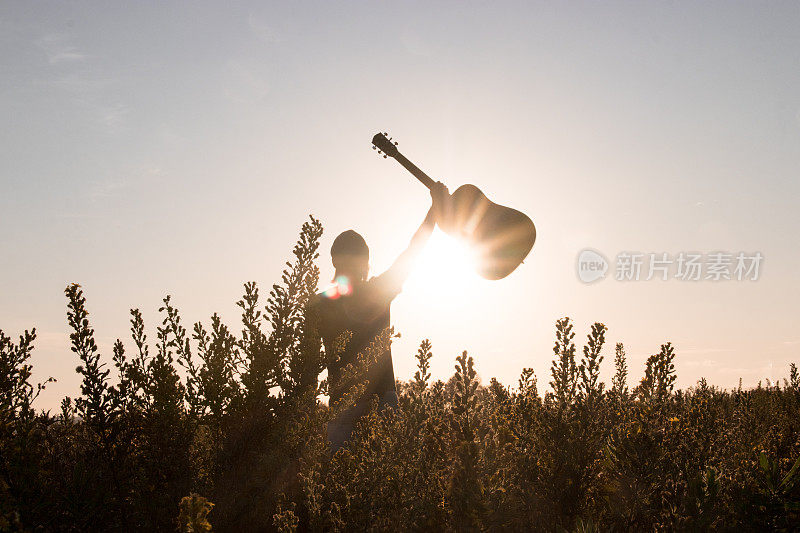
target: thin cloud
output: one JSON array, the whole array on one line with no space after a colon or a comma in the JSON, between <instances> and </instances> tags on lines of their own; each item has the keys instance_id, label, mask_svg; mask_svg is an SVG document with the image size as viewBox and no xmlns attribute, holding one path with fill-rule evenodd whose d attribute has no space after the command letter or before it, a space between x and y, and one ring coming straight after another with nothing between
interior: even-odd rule
<instances>
[{"instance_id":1,"label":"thin cloud","mask_svg":"<svg viewBox=\"0 0 800 533\"><path fill-rule=\"evenodd\" d=\"M36 41L36 45L43 51L50 65L55 65L65 63L71 63L83 61L89 57L88 55L79 51L75 46L71 44L68 36L53 33L44 36Z\"/></svg>"},{"instance_id":2,"label":"thin cloud","mask_svg":"<svg viewBox=\"0 0 800 533\"><path fill-rule=\"evenodd\" d=\"M120 128L124 125L125 120L129 113L129 107L123 104L118 104L114 106L102 108L98 109L101 115L99 121L108 128L112 130L116 130Z\"/></svg>"}]
</instances>

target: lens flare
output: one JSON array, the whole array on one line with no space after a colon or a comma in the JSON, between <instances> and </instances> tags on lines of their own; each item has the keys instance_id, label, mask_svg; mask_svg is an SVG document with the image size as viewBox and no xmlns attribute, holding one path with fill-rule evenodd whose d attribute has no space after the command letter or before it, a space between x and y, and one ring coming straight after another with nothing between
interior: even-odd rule
<instances>
[{"instance_id":1,"label":"lens flare","mask_svg":"<svg viewBox=\"0 0 800 533\"><path fill-rule=\"evenodd\" d=\"M324 290L322 294L323 294L323 296L329 299L336 299L339 297L339 293L338 289L336 285L331 285L331 286Z\"/></svg>"},{"instance_id":2,"label":"lens flare","mask_svg":"<svg viewBox=\"0 0 800 533\"><path fill-rule=\"evenodd\" d=\"M341 296L346 296L352 293L352 286L348 277L343 275L336 278L336 285Z\"/></svg>"},{"instance_id":3,"label":"lens flare","mask_svg":"<svg viewBox=\"0 0 800 533\"><path fill-rule=\"evenodd\" d=\"M324 297L335 300L342 296L349 296L352 292L352 285L348 277L342 275L337 277L332 285L325 289L322 293Z\"/></svg>"}]
</instances>

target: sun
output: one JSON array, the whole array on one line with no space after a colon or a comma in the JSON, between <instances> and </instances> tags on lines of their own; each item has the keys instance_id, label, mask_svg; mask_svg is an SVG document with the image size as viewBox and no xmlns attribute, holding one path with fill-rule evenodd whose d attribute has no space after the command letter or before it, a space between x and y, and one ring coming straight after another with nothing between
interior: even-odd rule
<instances>
[{"instance_id":1,"label":"sun","mask_svg":"<svg viewBox=\"0 0 800 533\"><path fill-rule=\"evenodd\" d=\"M405 286L405 291L429 302L445 299L452 301L460 296L468 295L484 281L475 272L474 268L475 260L468 246L463 242L444 233L437 228L434 232L417 262Z\"/></svg>"}]
</instances>

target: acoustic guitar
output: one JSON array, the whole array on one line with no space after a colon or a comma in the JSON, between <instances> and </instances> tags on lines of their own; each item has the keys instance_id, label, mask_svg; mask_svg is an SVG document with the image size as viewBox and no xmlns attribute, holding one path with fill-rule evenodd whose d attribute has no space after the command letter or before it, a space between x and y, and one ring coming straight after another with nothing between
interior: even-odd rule
<instances>
[{"instance_id":1,"label":"acoustic guitar","mask_svg":"<svg viewBox=\"0 0 800 533\"><path fill-rule=\"evenodd\" d=\"M443 219L438 222L443 231L468 243L476 258L475 268L480 276L490 280L497 280L506 277L518 267L529 253L535 241L536 233L535 226L529 217L519 211L491 202L476 185L467 184L461 186L451 194ZM386 133L378 133L372 139L373 149L377 149L381 155L395 159L424 185L431 189L436 182L399 152L397 145Z\"/></svg>"}]
</instances>

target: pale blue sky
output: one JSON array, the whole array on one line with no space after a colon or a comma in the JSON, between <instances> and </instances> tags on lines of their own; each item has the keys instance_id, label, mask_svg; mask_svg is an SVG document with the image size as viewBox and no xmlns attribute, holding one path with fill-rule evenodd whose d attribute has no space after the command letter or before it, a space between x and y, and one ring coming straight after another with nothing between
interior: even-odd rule
<instances>
[{"instance_id":1,"label":"pale blue sky","mask_svg":"<svg viewBox=\"0 0 800 533\"><path fill-rule=\"evenodd\" d=\"M543 386L548 380L555 319L571 315L581 342L594 320L610 326L604 372L610 375L614 341L627 343L632 382L641 377L643 361L667 339L676 343L679 386L689 386L702 376L726 388L786 376L789 361L800 361L797 230L800 226L800 4L787 2L649 3L416 2L209 3L4 2L0 7L0 247L0 327L11 336L37 326L36 375L57 377L38 405L55 408L62 396L78 394L75 356L69 352L63 289L70 282L82 283L104 356L117 336L127 340L128 308L140 306L154 336L160 298L170 293L189 324L218 311L235 330L242 282L258 280L264 293L277 278L306 214L313 213L325 224L324 253L337 233L351 227L363 233L372 247L375 271L385 268L402 249L427 209L428 193L393 162L376 158L368 144L377 129L388 129L417 164L452 187L473 182L495 200L527 212L536 223L540 236L528 261L506 280L489 283L462 275L457 286L420 269L393 307L394 323L404 336L394 347L395 373L404 380L412 376L415 345L426 335L434 342L433 377L449 377L455 356L464 348L475 356L479 374L513 384L523 366L533 366ZM575 277L575 258L587 246L613 257L619 252L760 251L765 257L758 282L605 281L586 286ZM323 275L332 274L326 255L322 256Z\"/></svg>"}]
</instances>

